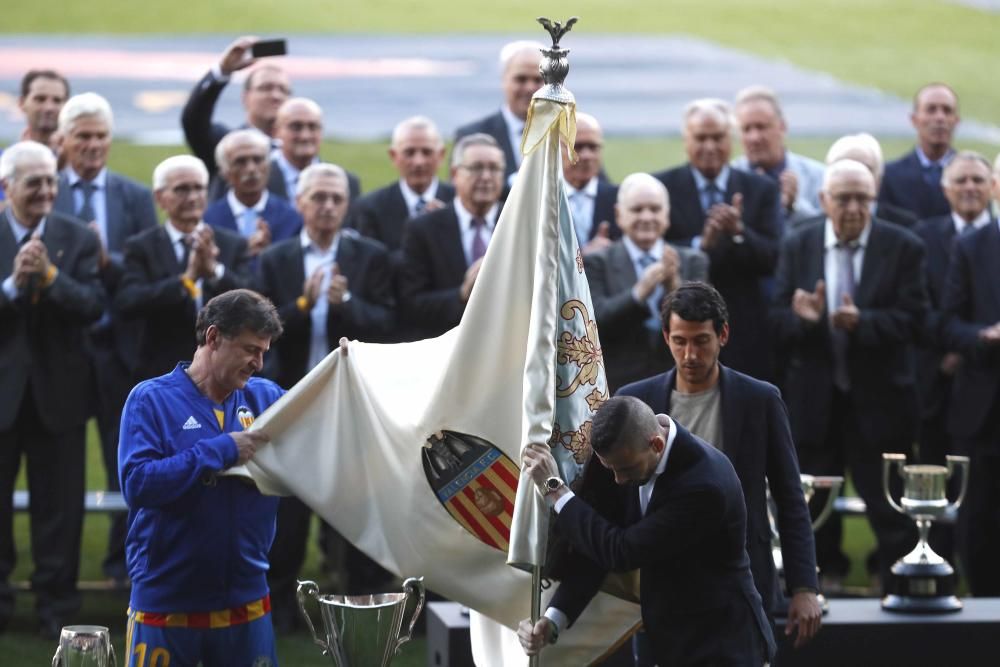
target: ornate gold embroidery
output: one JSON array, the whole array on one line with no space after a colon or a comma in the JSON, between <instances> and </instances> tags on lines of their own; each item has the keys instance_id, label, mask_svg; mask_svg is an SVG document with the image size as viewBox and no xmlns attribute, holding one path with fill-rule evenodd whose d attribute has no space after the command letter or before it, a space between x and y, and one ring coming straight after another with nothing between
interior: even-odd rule
<instances>
[{"instance_id":1,"label":"ornate gold embroidery","mask_svg":"<svg viewBox=\"0 0 1000 667\"><path fill-rule=\"evenodd\" d=\"M590 319L585 305L581 300L574 299L565 303L561 309L561 316L567 320L572 320L578 311L586 324L586 334L578 339L570 331L562 331L557 346L557 360L559 364L574 364L580 369L575 378L567 386L562 386L562 378L557 378L557 397L566 397L571 395L582 385L596 385L603 362L602 352L598 344L598 337L596 321Z\"/></svg>"},{"instance_id":2,"label":"ornate gold embroidery","mask_svg":"<svg viewBox=\"0 0 1000 667\"><path fill-rule=\"evenodd\" d=\"M572 452L575 462L581 464L586 462L591 452L590 437L592 422L589 420L582 424L578 431L572 431L562 432L558 423L554 424L552 436L548 444L552 447L559 445L567 449Z\"/></svg>"},{"instance_id":3,"label":"ornate gold embroidery","mask_svg":"<svg viewBox=\"0 0 1000 667\"><path fill-rule=\"evenodd\" d=\"M576 260L576 264L578 272L582 274L584 271L584 263L582 251L583 250L578 247L577 251Z\"/></svg>"}]
</instances>

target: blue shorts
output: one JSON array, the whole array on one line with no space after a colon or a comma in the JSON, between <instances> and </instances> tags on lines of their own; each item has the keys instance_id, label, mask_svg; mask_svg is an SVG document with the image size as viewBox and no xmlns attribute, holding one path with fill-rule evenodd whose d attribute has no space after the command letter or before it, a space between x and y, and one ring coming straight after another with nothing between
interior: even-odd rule
<instances>
[{"instance_id":1,"label":"blue shorts","mask_svg":"<svg viewBox=\"0 0 1000 667\"><path fill-rule=\"evenodd\" d=\"M272 622L269 608L258 616L254 614L234 616L231 610L201 614L153 614L128 610L125 667L195 667L200 664L204 667L274 667L278 666Z\"/></svg>"}]
</instances>

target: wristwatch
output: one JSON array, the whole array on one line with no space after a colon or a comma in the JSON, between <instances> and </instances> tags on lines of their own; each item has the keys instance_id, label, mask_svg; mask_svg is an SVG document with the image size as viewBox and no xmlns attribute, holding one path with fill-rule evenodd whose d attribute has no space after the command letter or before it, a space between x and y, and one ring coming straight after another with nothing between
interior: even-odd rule
<instances>
[{"instance_id":1,"label":"wristwatch","mask_svg":"<svg viewBox=\"0 0 1000 667\"><path fill-rule=\"evenodd\" d=\"M549 476L544 482L544 495L548 495L565 486L565 484L562 479L556 476Z\"/></svg>"}]
</instances>

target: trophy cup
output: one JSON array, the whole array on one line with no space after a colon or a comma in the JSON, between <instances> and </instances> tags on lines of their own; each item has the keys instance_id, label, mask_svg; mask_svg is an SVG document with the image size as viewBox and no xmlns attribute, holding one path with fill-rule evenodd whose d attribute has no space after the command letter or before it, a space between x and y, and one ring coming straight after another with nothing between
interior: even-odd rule
<instances>
[{"instance_id":1,"label":"trophy cup","mask_svg":"<svg viewBox=\"0 0 1000 667\"><path fill-rule=\"evenodd\" d=\"M817 489L823 489L828 491L823 509L812 522L812 528L814 532L825 524L833 510L835 501L839 494L844 481L842 476L815 476L801 473L800 477L803 493L808 507ZM773 609L776 617L783 617L787 615L788 601L784 596L785 585L783 559L777 522L777 512L773 498L768 489L768 515L771 532L771 540L772 556L775 564L778 587L777 599ZM817 596L824 615L828 612L829 604L821 592Z\"/></svg>"},{"instance_id":2,"label":"trophy cup","mask_svg":"<svg viewBox=\"0 0 1000 667\"><path fill-rule=\"evenodd\" d=\"M424 603L425 593L422 578L407 578L403 584L404 592L352 596L320 594L317 585L311 581L299 581L297 591L298 605L316 644L323 649L324 655L330 655L337 667L387 667L402 644L410 640L414 626ZM321 639L317 635L311 618L305 607L306 597L312 597L319 603L325 638ZM415 596L417 600L404 637L401 633L405 609L410 598Z\"/></svg>"},{"instance_id":3,"label":"trophy cup","mask_svg":"<svg viewBox=\"0 0 1000 667\"><path fill-rule=\"evenodd\" d=\"M929 529L932 522L956 511L962 503L967 488L969 457L947 455L947 466L929 465L905 465L906 458L904 454L883 453L883 489L889 503L895 510L912 518L917 524L919 539L915 548L892 566L891 592L882 599L882 608L889 611L909 613L934 613L960 611L962 604L955 595L956 577L950 564L931 549L927 541ZM889 484L891 468L898 465L903 482L903 489L899 505L891 496ZM955 503L948 504L945 486L957 468L961 471L961 486Z\"/></svg>"},{"instance_id":4,"label":"trophy cup","mask_svg":"<svg viewBox=\"0 0 1000 667\"><path fill-rule=\"evenodd\" d=\"M116 657L110 639L108 627L88 625L63 626L60 635L59 645L52 660L52 667L116 667Z\"/></svg>"}]
</instances>

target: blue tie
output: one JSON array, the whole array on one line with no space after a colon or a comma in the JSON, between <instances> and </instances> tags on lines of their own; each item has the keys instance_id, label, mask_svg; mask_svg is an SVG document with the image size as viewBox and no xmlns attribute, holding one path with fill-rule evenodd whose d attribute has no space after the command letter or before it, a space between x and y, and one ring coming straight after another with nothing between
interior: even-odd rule
<instances>
[{"instance_id":1,"label":"blue tie","mask_svg":"<svg viewBox=\"0 0 1000 667\"><path fill-rule=\"evenodd\" d=\"M940 163L931 163L923 168L924 181L930 186L934 186L941 187L942 167Z\"/></svg>"}]
</instances>

